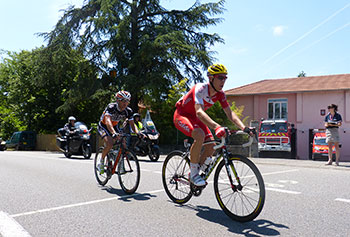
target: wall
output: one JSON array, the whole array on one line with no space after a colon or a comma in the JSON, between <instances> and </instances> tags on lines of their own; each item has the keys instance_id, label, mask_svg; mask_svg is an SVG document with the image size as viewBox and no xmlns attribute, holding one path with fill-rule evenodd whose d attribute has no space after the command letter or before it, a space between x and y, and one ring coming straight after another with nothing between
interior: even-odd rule
<instances>
[{"instance_id":1,"label":"wall","mask_svg":"<svg viewBox=\"0 0 350 237\"><path fill-rule=\"evenodd\" d=\"M297 129L297 156L301 159L309 159L309 129L324 128L324 116L320 114L320 110L323 109L328 113L327 106L332 103L337 104L338 106L338 111L342 116L343 120L343 124L339 130L340 134L340 141L343 145L341 149L341 161L350 161L350 146L345 145L350 143L350 90L345 91L341 90L336 91L310 92L287 94L283 94L239 96L228 96L228 101L230 102L235 101L237 106L244 105L245 107L243 114L245 116L249 116L249 121L254 119L259 120L262 118L267 118L267 103L268 99L277 98L288 98L288 121L295 124L295 128Z\"/></svg>"},{"instance_id":2,"label":"wall","mask_svg":"<svg viewBox=\"0 0 350 237\"><path fill-rule=\"evenodd\" d=\"M298 106L297 111L297 119L296 128L298 129L297 138L297 153L300 159L308 159L309 149L308 143L309 141L309 129L324 128L324 116L320 114L320 109L325 109L327 115L328 112L327 107L330 103L338 104L338 112L342 115L343 121L343 125L339 128L340 138L340 143L343 144L341 151L341 160L350 161L350 146L345 145L350 143L350 115L346 109L345 105L350 103L350 96L349 92L339 91L332 92L313 92L301 93L297 95L297 102Z\"/></svg>"},{"instance_id":3,"label":"wall","mask_svg":"<svg viewBox=\"0 0 350 237\"><path fill-rule=\"evenodd\" d=\"M36 149L36 150L43 151L60 151L56 144L56 135L54 134L37 134ZM96 134L92 134L91 137L90 143L92 148L92 152L96 152L96 147L99 147L103 145L103 143L99 135L98 137L98 141L96 141Z\"/></svg>"},{"instance_id":4,"label":"wall","mask_svg":"<svg viewBox=\"0 0 350 237\"><path fill-rule=\"evenodd\" d=\"M36 150L47 151L59 151L59 150L56 144L56 135L54 134L37 134L36 149Z\"/></svg>"},{"instance_id":5,"label":"wall","mask_svg":"<svg viewBox=\"0 0 350 237\"><path fill-rule=\"evenodd\" d=\"M249 116L248 122L254 119L253 117L254 113L254 103L253 96L227 96L227 99L230 105L232 105L233 100L234 101L237 107L242 106L244 106L243 114L243 118L247 116Z\"/></svg>"},{"instance_id":6,"label":"wall","mask_svg":"<svg viewBox=\"0 0 350 237\"><path fill-rule=\"evenodd\" d=\"M267 103L268 99L274 99L279 98L284 99L288 99L288 120L292 123L296 123L296 96L295 92L290 94L282 94L260 95L238 96L228 96L227 99L231 105L234 100L237 106L244 106L244 110L243 113L244 117L249 116L248 123L252 120L256 120L260 121L261 118L268 118L268 110L267 112L268 107Z\"/></svg>"}]
</instances>

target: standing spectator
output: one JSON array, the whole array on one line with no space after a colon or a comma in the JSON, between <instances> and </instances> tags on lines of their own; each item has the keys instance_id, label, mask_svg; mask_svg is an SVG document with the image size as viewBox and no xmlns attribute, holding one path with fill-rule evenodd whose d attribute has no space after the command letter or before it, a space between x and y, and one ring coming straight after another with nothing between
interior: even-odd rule
<instances>
[{"instance_id":1,"label":"standing spectator","mask_svg":"<svg viewBox=\"0 0 350 237\"><path fill-rule=\"evenodd\" d=\"M298 158L296 156L297 152L296 147L297 149L296 144L296 129L294 124L291 124L291 158L296 158L294 159Z\"/></svg>"},{"instance_id":2,"label":"standing spectator","mask_svg":"<svg viewBox=\"0 0 350 237\"><path fill-rule=\"evenodd\" d=\"M339 163L340 152L339 149L339 133L338 129L342 124L342 118L340 114L337 111L338 106L334 104L332 104L328 106L329 113L327 114L325 118L326 136L326 141L328 144L328 161L325 165L330 165L332 164L332 160L333 146L334 144L336 151L336 164L338 167Z\"/></svg>"}]
</instances>

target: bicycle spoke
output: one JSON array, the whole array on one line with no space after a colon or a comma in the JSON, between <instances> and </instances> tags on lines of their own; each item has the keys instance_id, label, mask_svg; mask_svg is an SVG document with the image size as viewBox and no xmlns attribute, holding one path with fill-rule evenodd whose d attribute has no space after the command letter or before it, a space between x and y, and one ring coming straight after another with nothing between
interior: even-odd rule
<instances>
[{"instance_id":1,"label":"bicycle spoke","mask_svg":"<svg viewBox=\"0 0 350 237\"><path fill-rule=\"evenodd\" d=\"M168 155L163 164L163 169L162 175L163 185L166 192L170 199L177 203L185 203L190 199L192 195L190 187L190 183L186 177L190 171L189 162L188 158L183 158L183 153L179 151L180 152L174 152Z\"/></svg>"},{"instance_id":2,"label":"bicycle spoke","mask_svg":"<svg viewBox=\"0 0 350 237\"><path fill-rule=\"evenodd\" d=\"M122 188L125 193L130 194L134 193L138 187L140 179L140 171L139 164L137 158L134 154L129 152L129 153L125 154L121 157L119 162L118 165L118 174L119 182Z\"/></svg>"},{"instance_id":3,"label":"bicycle spoke","mask_svg":"<svg viewBox=\"0 0 350 237\"><path fill-rule=\"evenodd\" d=\"M96 179L99 184L103 186L108 182L109 178L108 174L108 170L106 169L102 172L100 171L99 166L101 159L103 147L101 147L96 153L94 160L94 171ZM108 163L108 158L106 157L104 161L106 162L104 164L106 168L107 167Z\"/></svg>"},{"instance_id":4,"label":"bicycle spoke","mask_svg":"<svg viewBox=\"0 0 350 237\"><path fill-rule=\"evenodd\" d=\"M249 221L255 218L260 212L264 203L265 191L262 178L259 172L253 163L245 157L239 157L231 159L232 163L227 171L224 161L220 163L216 171L214 179L214 189L219 203L224 212L233 219L239 221ZM227 172L231 172L232 182L235 187L231 187L231 183Z\"/></svg>"}]
</instances>

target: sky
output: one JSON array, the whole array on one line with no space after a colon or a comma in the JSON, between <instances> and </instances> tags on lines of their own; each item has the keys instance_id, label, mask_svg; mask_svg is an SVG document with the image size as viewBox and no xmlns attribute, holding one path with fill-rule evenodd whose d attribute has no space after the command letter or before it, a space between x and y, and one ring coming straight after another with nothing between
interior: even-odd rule
<instances>
[{"instance_id":1,"label":"sky","mask_svg":"<svg viewBox=\"0 0 350 237\"><path fill-rule=\"evenodd\" d=\"M245 1L227 0L224 6L226 10L223 14L215 16L223 18L222 22L217 25L201 30L210 33L218 33L226 43L213 45L210 50L216 51L214 63L222 63L228 68L228 78L225 85L224 90L230 89L267 79L294 78L303 70L307 76L314 76L350 73L350 0L344 0L251 0ZM10 51L31 50L46 44L43 38L39 37L36 33L50 32L63 13L61 9L66 9L70 4L79 7L83 4L83 0L0 0L0 49ZM159 0L166 9L188 9L195 1L193 0ZM200 3L215 2L207 0Z\"/></svg>"}]
</instances>

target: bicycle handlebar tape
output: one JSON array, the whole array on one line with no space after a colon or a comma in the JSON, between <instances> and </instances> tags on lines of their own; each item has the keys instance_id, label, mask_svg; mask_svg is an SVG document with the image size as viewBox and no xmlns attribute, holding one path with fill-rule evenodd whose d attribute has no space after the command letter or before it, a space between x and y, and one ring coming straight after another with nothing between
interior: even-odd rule
<instances>
[{"instance_id":1,"label":"bicycle handlebar tape","mask_svg":"<svg viewBox=\"0 0 350 237\"><path fill-rule=\"evenodd\" d=\"M223 137L225 134L226 133L224 128L222 127L217 127L215 130L215 135L219 138Z\"/></svg>"}]
</instances>

